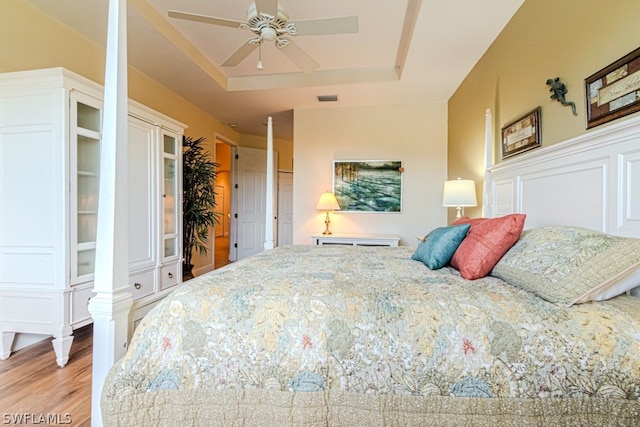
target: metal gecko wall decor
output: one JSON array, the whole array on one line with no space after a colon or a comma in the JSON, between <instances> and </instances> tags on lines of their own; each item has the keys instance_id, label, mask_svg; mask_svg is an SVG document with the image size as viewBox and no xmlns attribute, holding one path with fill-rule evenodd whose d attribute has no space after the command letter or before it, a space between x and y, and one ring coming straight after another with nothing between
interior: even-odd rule
<instances>
[{"instance_id":1,"label":"metal gecko wall decor","mask_svg":"<svg viewBox=\"0 0 640 427\"><path fill-rule=\"evenodd\" d=\"M561 82L559 77L552 79L547 79L546 84L552 87L548 90L553 93L550 98L556 100L565 106L571 106L573 114L577 116L576 107L574 102L568 101L565 98L565 96L568 91L565 84Z\"/></svg>"}]
</instances>

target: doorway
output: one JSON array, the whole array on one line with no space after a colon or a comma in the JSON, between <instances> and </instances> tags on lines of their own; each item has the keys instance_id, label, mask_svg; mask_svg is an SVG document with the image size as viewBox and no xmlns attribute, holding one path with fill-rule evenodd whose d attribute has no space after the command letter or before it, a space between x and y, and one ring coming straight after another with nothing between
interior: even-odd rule
<instances>
[{"instance_id":1,"label":"doorway","mask_svg":"<svg viewBox=\"0 0 640 427\"><path fill-rule=\"evenodd\" d=\"M215 138L215 160L218 165L217 174L215 183L216 199L216 211L218 215L218 222L214 229L214 270L230 263L230 234L231 212L232 189L231 176L233 149L232 145L217 137Z\"/></svg>"},{"instance_id":2,"label":"doorway","mask_svg":"<svg viewBox=\"0 0 640 427\"><path fill-rule=\"evenodd\" d=\"M266 150L246 147L239 147L216 136L215 159L219 166L215 186L219 221L214 230L214 270L235 261L261 252L264 248L265 225L266 175L266 165L267 157ZM277 151L274 155L274 170L278 172L271 187L276 195L274 202L274 238L277 246L292 244L293 174L287 171L277 171Z\"/></svg>"}]
</instances>

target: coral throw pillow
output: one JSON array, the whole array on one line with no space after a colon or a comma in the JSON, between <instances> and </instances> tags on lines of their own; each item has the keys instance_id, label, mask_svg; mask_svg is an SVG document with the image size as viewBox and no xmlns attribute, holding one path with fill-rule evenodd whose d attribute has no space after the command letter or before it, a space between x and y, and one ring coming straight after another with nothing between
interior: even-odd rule
<instances>
[{"instance_id":1,"label":"coral throw pillow","mask_svg":"<svg viewBox=\"0 0 640 427\"><path fill-rule=\"evenodd\" d=\"M471 227L467 236L458 247L451 261L451 265L458 270L465 279L472 280L484 277L490 273L493 268L507 251L513 246L518 239L523 229L526 216L525 214L512 214L497 218L485 218L471 219L463 217L455 221L452 225L470 223Z\"/></svg>"}]
</instances>

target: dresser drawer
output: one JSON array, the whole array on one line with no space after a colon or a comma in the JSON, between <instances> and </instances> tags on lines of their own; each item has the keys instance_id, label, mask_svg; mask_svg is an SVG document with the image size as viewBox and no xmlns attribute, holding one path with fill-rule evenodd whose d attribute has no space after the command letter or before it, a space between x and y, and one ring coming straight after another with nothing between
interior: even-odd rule
<instances>
[{"instance_id":1,"label":"dresser drawer","mask_svg":"<svg viewBox=\"0 0 640 427\"><path fill-rule=\"evenodd\" d=\"M173 264L164 265L161 269L161 290L163 290L178 284L179 280L178 279L178 264L177 263Z\"/></svg>"},{"instance_id":2,"label":"dresser drawer","mask_svg":"<svg viewBox=\"0 0 640 427\"><path fill-rule=\"evenodd\" d=\"M155 273L154 269L149 271L147 271L131 275L129 279L130 291L134 300L151 294L154 292Z\"/></svg>"},{"instance_id":3,"label":"dresser drawer","mask_svg":"<svg viewBox=\"0 0 640 427\"><path fill-rule=\"evenodd\" d=\"M93 283L74 286L71 295L71 317L70 322L74 328L82 326L91 322L91 316L88 309L89 299L96 295L93 291Z\"/></svg>"}]
</instances>

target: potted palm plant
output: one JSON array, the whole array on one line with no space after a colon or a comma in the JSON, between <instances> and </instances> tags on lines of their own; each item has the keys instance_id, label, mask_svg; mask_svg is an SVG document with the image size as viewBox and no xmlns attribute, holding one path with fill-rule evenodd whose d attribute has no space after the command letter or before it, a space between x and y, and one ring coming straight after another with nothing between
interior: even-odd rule
<instances>
[{"instance_id":1,"label":"potted palm plant","mask_svg":"<svg viewBox=\"0 0 640 427\"><path fill-rule=\"evenodd\" d=\"M204 147L205 137L195 139L184 135L183 140L183 279L193 278L193 272L192 256L195 249L201 254L206 254L208 250L209 230L218 223L218 214L215 210L216 204L216 196L214 184L216 177L218 164L212 161Z\"/></svg>"}]
</instances>

